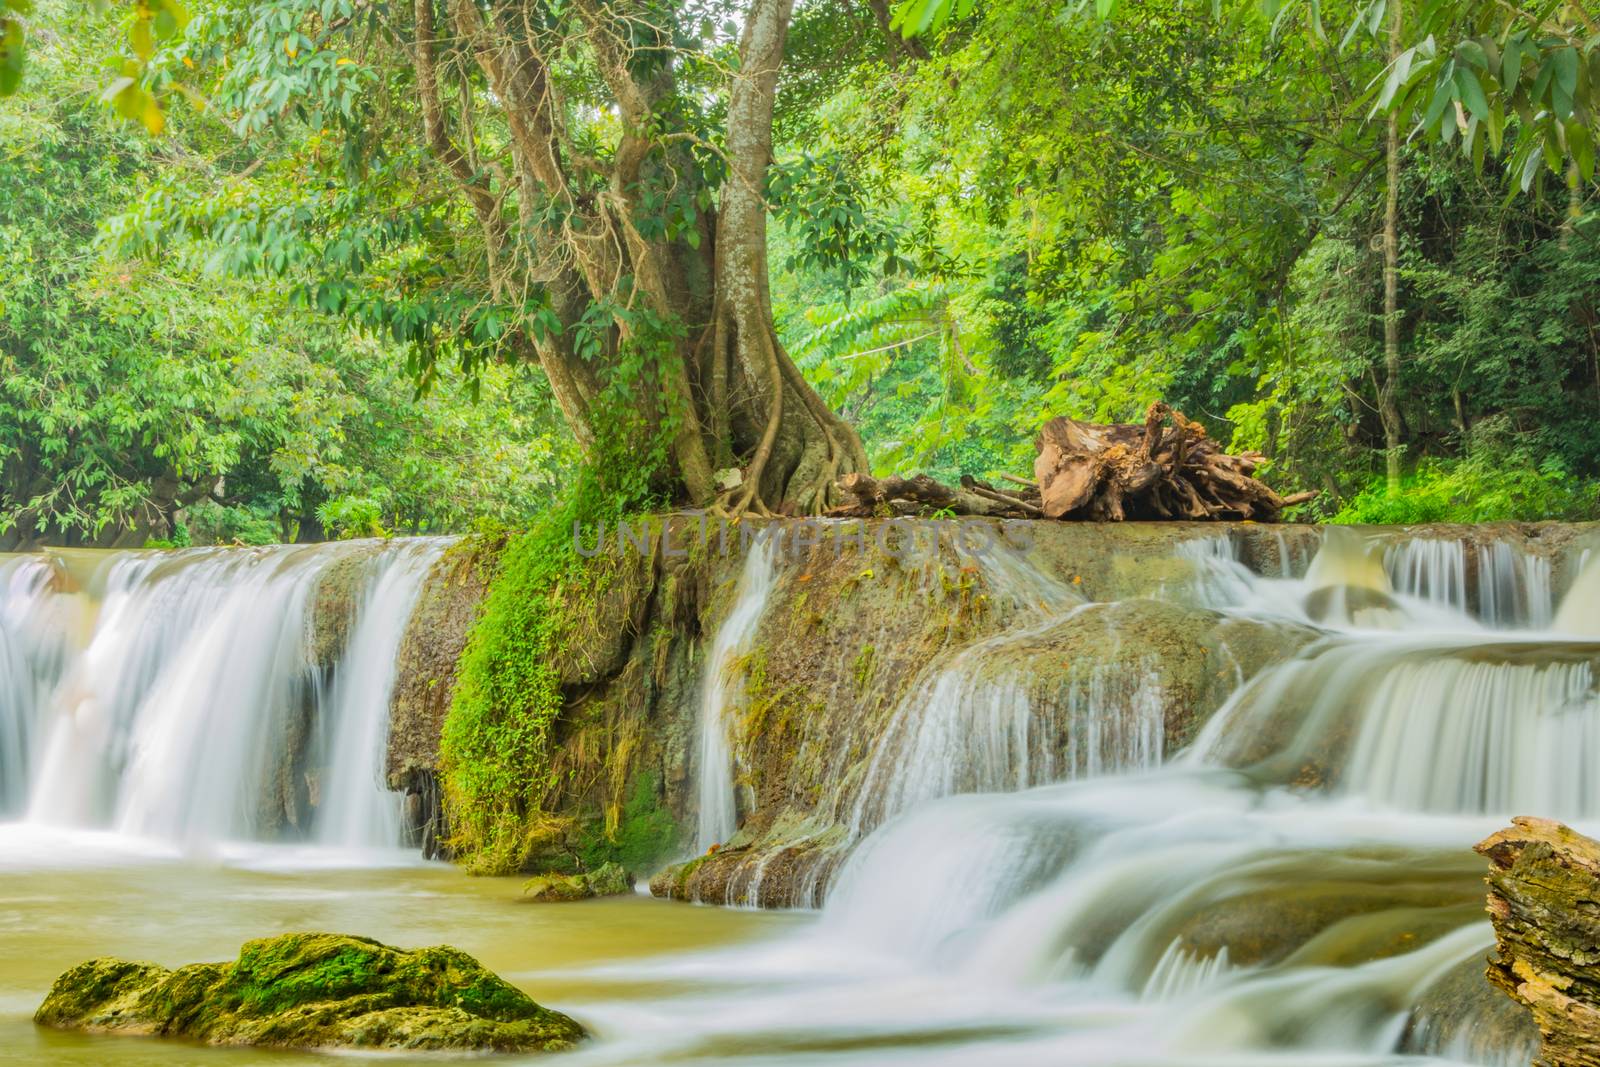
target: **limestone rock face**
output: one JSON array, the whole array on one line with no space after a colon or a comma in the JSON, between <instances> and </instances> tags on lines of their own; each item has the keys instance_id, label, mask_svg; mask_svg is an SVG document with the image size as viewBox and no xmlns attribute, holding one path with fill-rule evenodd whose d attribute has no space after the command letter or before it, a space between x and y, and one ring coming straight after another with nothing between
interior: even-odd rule
<instances>
[{"instance_id":1,"label":"limestone rock face","mask_svg":"<svg viewBox=\"0 0 1600 1067\"><path fill-rule=\"evenodd\" d=\"M1488 970L1489 981L1529 1009L1542 1039L1541 1063L1549 1067L1600 1067L1600 843L1551 820L1517 817L1510 828L1498 832L1475 846L1490 861L1488 905L1498 944Z\"/></svg>"},{"instance_id":2,"label":"limestone rock face","mask_svg":"<svg viewBox=\"0 0 1600 1067\"><path fill-rule=\"evenodd\" d=\"M581 1026L564 1015L542 1007L463 952L445 945L406 952L365 938L331 934L288 934L247 942L233 963L193 964L171 970L152 964L103 957L80 964L59 977L34 1018L41 1025L92 1032L179 1037L213 1044L285 1047L526 1052L566 1049L585 1035Z\"/></svg>"}]
</instances>

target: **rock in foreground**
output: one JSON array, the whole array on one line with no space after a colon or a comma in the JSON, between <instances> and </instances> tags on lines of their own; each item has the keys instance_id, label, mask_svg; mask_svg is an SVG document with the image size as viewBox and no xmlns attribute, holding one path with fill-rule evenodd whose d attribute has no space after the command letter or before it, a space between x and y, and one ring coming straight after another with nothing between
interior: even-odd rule
<instances>
[{"instance_id":1,"label":"rock in foreground","mask_svg":"<svg viewBox=\"0 0 1600 1067\"><path fill-rule=\"evenodd\" d=\"M172 971L153 964L102 958L80 964L59 977L34 1018L41 1025L94 1032L180 1037L212 1044L290 1047L523 1052L566 1049L586 1035L576 1021L541 1006L463 952L445 945L406 952L366 938L328 934L290 934L247 942L234 963L191 964Z\"/></svg>"},{"instance_id":2,"label":"rock in foreground","mask_svg":"<svg viewBox=\"0 0 1600 1067\"><path fill-rule=\"evenodd\" d=\"M1600 843L1551 820L1518 817L1510 829L1499 831L1475 847L1490 860L1488 907L1498 942L1488 972L1489 980L1531 1011L1543 1042L1540 1062L1548 1067L1600 1067Z\"/></svg>"},{"instance_id":3,"label":"rock in foreground","mask_svg":"<svg viewBox=\"0 0 1600 1067\"><path fill-rule=\"evenodd\" d=\"M634 879L620 864L607 863L593 871L572 875L548 874L535 877L524 884L523 891L526 900L541 903L566 902L633 893Z\"/></svg>"}]
</instances>

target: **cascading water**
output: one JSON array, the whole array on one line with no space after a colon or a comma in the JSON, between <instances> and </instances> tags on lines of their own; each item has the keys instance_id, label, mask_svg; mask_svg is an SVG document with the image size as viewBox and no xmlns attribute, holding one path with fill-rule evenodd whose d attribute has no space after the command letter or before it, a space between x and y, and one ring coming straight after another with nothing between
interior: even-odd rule
<instances>
[{"instance_id":1,"label":"cascading water","mask_svg":"<svg viewBox=\"0 0 1600 1067\"><path fill-rule=\"evenodd\" d=\"M319 843L350 848L396 843L401 837L400 796L389 789L385 780L385 751L389 733L390 705L397 669L396 655L423 582L447 542L431 539L410 542L378 559L358 609L355 626L333 682L329 717L336 727L327 765L335 770L324 790L316 829Z\"/></svg>"},{"instance_id":2,"label":"cascading water","mask_svg":"<svg viewBox=\"0 0 1600 1067\"><path fill-rule=\"evenodd\" d=\"M41 730L41 713L50 690L57 684L64 660L66 639L71 631L77 602L56 594L54 587L60 575L46 561L25 556L0 561L0 818L16 814L26 802Z\"/></svg>"},{"instance_id":3,"label":"cascading water","mask_svg":"<svg viewBox=\"0 0 1600 1067\"><path fill-rule=\"evenodd\" d=\"M1199 577L1165 582L1158 605L1085 604L1016 557L972 565L1010 625L968 647L947 647L865 736L827 740L866 747L837 819L870 793L820 915L732 915L629 898L507 915L505 886L421 866L354 886L288 875L183 897L181 912L208 911L214 937L198 950L152 947L176 958L220 958L246 935L286 925L360 925L416 945L447 936L591 1023L599 1037L571 1054L573 1067L761 1063L779 1067L865 1067L1135 1063L1149 1067L1386 1067L1442 1061L1527 1067L1537 1043L1523 1012L1485 984L1482 862L1468 846L1522 810L1600 827L1600 791L1581 757L1600 741L1600 634L1585 590L1600 589L1600 571L1582 576L1548 631L1535 628L1550 572L1516 551L1496 563L1466 552L1466 600L1438 596L1358 535L1328 534L1319 556L1262 579L1239 563L1239 542L1211 538L1179 550ZM221 553L123 554L87 561L4 561L0 630L0 738L32 730L23 760L39 815L111 827L131 821L136 790L182 834L255 833L249 795L313 778L320 797L307 836L350 843L334 811L367 811L352 823L375 826L393 811L377 788L391 648L434 546L414 543ZM1206 617L1199 601L1229 623L1283 623L1310 643L1236 687L1186 750L1171 752L1158 728L1168 675L1128 620ZM776 559L746 561L707 661L705 717L726 728L740 705L740 670L777 575ZM156 724L238 755L232 732L267 740L259 758L241 757L230 788L151 750L191 784L153 790L137 763ZM321 579L340 564L355 569L349 631L330 660L318 629ZM20 1007L0 1016L0 1045L35 1040L25 1014L62 964L52 959L26 989L0 987ZM104 758L46 766L46 734L104 737ZM116 928L158 926L175 913L128 888L149 873L134 870L116 886L135 911ZM10 915L73 893L0 882ZM580 972L550 964L552 952L609 937ZM192 812L192 795L206 789L230 815L223 832ZM310 729L304 765L284 766L281 729ZM263 691L225 684L222 678L274 676L254 659L291 666ZM766 935L740 947L717 946L720 934L761 921ZM193 711L203 701L225 706L225 723ZM259 619L233 602L241 589L263 607ZM216 873L187 865L168 881ZM720 795L733 799L732 759Z\"/></svg>"},{"instance_id":4,"label":"cascading water","mask_svg":"<svg viewBox=\"0 0 1600 1067\"><path fill-rule=\"evenodd\" d=\"M742 659L749 653L776 578L781 532L773 531L760 534L750 546L735 587L733 605L718 627L705 663L697 722L698 740L697 781L698 806L696 844L700 852L727 841L737 829L737 799L735 790L733 748L730 733L742 693Z\"/></svg>"},{"instance_id":5,"label":"cascading water","mask_svg":"<svg viewBox=\"0 0 1600 1067\"><path fill-rule=\"evenodd\" d=\"M1549 566L1541 559L1487 547L1476 561L1476 591L1458 541L1376 555L1358 536L1333 534L1303 578L1261 579L1238 565L1227 539L1202 539L1179 550L1196 567L1195 599L1232 611L1318 627L1323 638L1239 688L1185 752L1159 769L1137 760L1048 786L1006 688L1018 682L999 675L987 691L946 682L952 708L972 701L1005 709L991 716L950 717L928 698L901 746L922 773L876 784L891 818L859 844L833 882L821 922L825 939L931 970L969 989L1011 989L1032 999L1066 997L1108 1005L1082 1035L1053 1039L1008 1062L1093 1060L1105 1049L1208 1058L1278 1049L1384 1058L1407 1051L1489 1064L1525 1064L1533 1046L1525 1018L1481 1015L1504 1003L1481 980L1481 960L1492 938L1482 917L1481 867L1468 846L1516 812L1600 821L1600 779L1588 766L1600 745L1600 645L1568 635L1587 632L1589 572L1555 616L1558 634L1527 629L1548 618ZM960 769L987 794L967 795L930 751L965 740ZM1135 1044L1118 1021L1137 1019Z\"/></svg>"},{"instance_id":6,"label":"cascading water","mask_svg":"<svg viewBox=\"0 0 1600 1067\"><path fill-rule=\"evenodd\" d=\"M0 568L0 761L11 811L36 824L109 830L196 847L231 841L312 835L329 845L394 847L400 843L394 803L379 781L396 651L423 576L446 542L425 540L316 546L77 554L56 565L44 557L11 557ZM351 574L356 603L318 612L320 583L341 568ZM333 662L317 663L319 628L350 629ZM320 752L317 731L333 737L331 751Z\"/></svg>"}]
</instances>

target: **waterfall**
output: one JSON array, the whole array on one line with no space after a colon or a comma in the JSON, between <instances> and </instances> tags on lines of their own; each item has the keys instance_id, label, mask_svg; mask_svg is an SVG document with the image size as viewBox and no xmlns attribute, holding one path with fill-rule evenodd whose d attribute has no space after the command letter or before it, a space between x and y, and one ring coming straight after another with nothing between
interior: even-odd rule
<instances>
[{"instance_id":1,"label":"waterfall","mask_svg":"<svg viewBox=\"0 0 1600 1067\"><path fill-rule=\"evenodd\" d=\"M37 824L98 828L195 847L224 842L311 834L329 844L395 846L399 839L391 804L379 781L396 651L426 570L446 542L431 540L256 548L80 553L68 559L82 587L68 590L46 557L14 557L0 564L0 754L10 810ZM342 579L356 592L353 605L340 600ZM318 732L335 739L325 753Z\"/></svg>"},{"instance_id":2,"label":"waterfall","mask_svg":"<svg viewBox=\"0 0 1600 1067\"><path fill-rule=\"evenodd\" d=\"M1367 639L1324 643L1248 684L1209 722L1193 747L1191 759L1247 768L1275 783L1313 785L1364 797L1374 805L1408 811L1515 814L1524 811L1558 811L1577 818L1600 816L1600 778L1587 767L1600 739L1600 696L1594 692L1593 662L1600 662L1600 645Z\"/></svg>"},{"instance_id":3,"label":"waterfall","mask_svg":"<svg viewBox=\"0 0 1600 1067\"><path fill-rule=\"evenodd\" d=\"M389 732L390 704L398 665L396 655L424 579L447 543L432 539L415 541L378 558L365 588L349 643L332 686L330 718L336 725L329 763L334 773L323 790L317 840L328 845L355 847L393 844L402 838L400 796L388 788L385 776L385 755Z\"/></svg>"},{"instance_id":4,"label":"waterfall","mask_svg":"<svg viewBox=\"0 0 1600 1067\"><path fill-rule=\"evenodd\" d=\"M1165 701L1154 664L1095 664L1055 682L1012 669L989 670L998 654L1027 647L1072 613L996 636L967 647L915 684L901 700L880 739L857 796L849 824L852 841L886 820L940 798L953 794L1014 791L1064 780L1157 766L1163 758Z\"/></svg>"},{"instance_id":5,"label":"waterfall","mask_svg":"<svg viewBox=\"0 0 1600 1067\"><path fill-rule=\"evenodd\" d=\"M1433 604L1463 612L1468 611L1468 596L1465 546L1458 540L1443 540L1414 538L1389 548L1384 554L1384 564L1394 591L1423 599Z\"/></svg>"},{"instance_id":6,"label":"waterfall","mask_svg":"<svg viewBox=\"0 0 1600 1067\"><path fill-rule=\"evenodd\" d=\"M718 627L702 673L697 729L698 733L697 790L698 802L697 847L701 852L727 841L737 829L737 801L735 789L732 734L734 712L742 705L743 661L751 649L776 577L776 558L780 548L781 532L767 531L755 537L736 583L732 607Z\"/></svg>"},{"instance_id":7,"label":"waterfall","mask_svg":"<svg viewBox=\"0 0 1600 1067\"><path fill-rule=\"evenodd\" d=\"M1552 625L1553 609L1551 564L1548 559L1522 552L1503 541L1478 546L1478 574L1479 613L1484 622L1495 628L1527 627L1542 630Z\"/></svg>"},{"instance_id":8,"label":"waterfall","mask_svg":"<svg viewBox=\"0 0 1600 1067\"><path fill-rule=\"evenodd\" d=\"M1181 755L1130 748L1131 757L1070 774L1073 733L1041 747L1036 684L1007 671L1005 643L1027 639L1025 630L992 638L951 659L883 733L898 740L868 772L885 816L859 819L864 836L834 877L819 927L824 941L895 960L974 990L1010 990L1013 998L1089 1000L1105 1017L1081 1022L1084 1045L1064 1039L1037 1060L1094 1061L1100 1045L1207 1059L1275 1050L1289 1058L1336 1052L1372 1058L1417 1051L1504 1065L1528 1062L1530 1030L1510 1023L1475 1027L1459 999L1427 1000L1444 976L1467 972L1465 989L1498 1003L1478 975L1492 936L1482 914L1481 862L1469 846L1517 812L1600 821L1600 776L1589 766L1600 747L1600 640L1594 612L1600 569L1582 575L1558 612L1551 612L1549 562L1507 546L1407 540L1380 555L1360 536L1332 530L1303 578L1251 575L1226 538L1190 540L1177 551L1196 566L1190 595L1218 610L1317 627L1322 637L1239 687Z\"/></svg>"},{"instance_id":9,"label":"waterfall","mask_svg":"<svg viewBox=\"0 0 1600 1067\"><path fill-rule=\"evenodd\" d=\"M25 804L39 744L40 718L49 692L58 682L65 654L65 638L72 628L70 617L77 603L55 594L56 570L43 560L29 557L0 560L0 818L16 814Z\"/></svg>"},{"instance_id":10,"label":"waterfall","mask_svg":"<svg viewBox=\"0 0 1600 1067\"><path fill-rule=\"evenodd\" d=\"M1425 600L1431 604L1465 614L1473 613L1490 627L1502 629L1517 627L1542 628L1550 624L1552 614L1551 571L1548 559L1521 551L1504 540L1481 544L1470 552L1461 540L1414 538L1389 547L1383 558L1395 592Z\"/></svg>"}]
</instances>

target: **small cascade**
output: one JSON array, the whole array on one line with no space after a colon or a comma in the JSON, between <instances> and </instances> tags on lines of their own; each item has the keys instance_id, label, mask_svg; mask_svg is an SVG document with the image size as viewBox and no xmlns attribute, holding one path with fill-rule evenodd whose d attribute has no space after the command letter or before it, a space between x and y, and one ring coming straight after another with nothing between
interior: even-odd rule
<instances>
[{"instance_id":1,"label":"small cascade","mask_svg":"<svg viewBox=\"0 0 1600 1067\"><path fill-rule=\"evenodd\" d=\"M1182 542L1176 548L1174 555L1191 563L1194 569L1193 590L1196 602L1202 606L1219 609L1242 605L1249 601L1258 582L1257 577L1238 559L1238 547L1231 537L1222 535L1193 538ZM1280 558L1287 553L1280 534Z\"/></svg>"},{"instance_id":2,"label":"small cascade","mask_svg":"<svg viewBox=\"0 0 1600 1067\"><path fill-rule=\"evenodd\" d=\"M317 838L320 843L350 848L391 846L401 839L401 796L389 789L385 775L385 755L389 733L390 705L397 669L396 654L424 579L448 542L429 539L413 541L375 559L356 617L357 621L328 696L330 704L323 716L335 726L328 762L329 773L317 822Z\"/></svg>"},{"instance_id":3,"label":"small cascade","mask_svg":"<svg viewBox=\"0 0 1600 1067\"><path fill-rule=\"evenodd\" d=\"M100 828L197 847L232 841L305 835L326 816L320 835L328 844L396 845L400 837L377 787L396 651L426 568L446 543L438 540L235 549L85 553L71 559L84 591L67 592L36 576L57 571L41 556L8 560L0 610L0 663L6 670L0 750L7 782L25 783L27 821L54 826ZM317 603L323 578L339 570L364 594L326 610ZM334 758L317 770L319 730L334 738ZM322 649L329 628L342 636Z\"/></svg>"},{"instance_id":4,"label":"small cascade","mask_svg":"<svg viewBox=\"0 0 1600 1067\"><path fill-rule=\"evenodd\" d=\"M1383 562L1393 591L1418 598L1431 604L1465 614L1469 611L1466 552L1462 541L1414 538L1390 547L1385 553Z\"/></svg>"},{"instance_id":5,"label":"small cascade","mask_svg":"<svg viewBox=\"0 0 1600 1067\"><path fill-rule=\"evenodd\" d=\"M1163 759L1165 701L1154 665L1094 664L1061 678L1016 668L1005 653L1023 650L1063 620L1057 617L1042 624L996 636L969 646L914 685L896 707L863 780L849 823L852 839L899 814L948 795L1014 791L1065 780L1157 766Z\"/></svg>"},{"instance_id":6,"label":"small cascade","mask_svg":"<svg viewBox=\"0 0 1600 1067\"><path fill-rule=\"evenodd\" d=\"M1479 545L1477 552L1477 586L1479 601L1479 616L1486 625L1498 629L1522 627L1538 630L1550 627L1553 616L1552 577L1550 561L1543 557L1523 552L1504 542Z\"/></svg>"},{"instance_id":7,"label":"small cascade","mask_svg":"<svg viewBox=\"0 0 1600 1067\"><path fill-rule=\"evenodd\" d=\"M1163 757L1165 701L1154 665L1089 664L1066 672L1034 669L1041 663L1061 659L1049 640L1050 632L1087 607L1079 594L1038 569L1019 553L995 550L971 562L981 572L987 595L1009 607L1010 628L970 645L924 671L900 699L880 735L845 819L851 844L882 823L939 798L957 794L1014 791L1074 778L1159 765Z\"/></svg>"},{"instance_id":8,"label":"small cascade","mask_svg":"<svg viewBox=\"0 0 1600 1067\"><path fill-rule=\"evenodd\" d=\"M742 661L750 652L776 578L780 537L766 531L752 543L735 587L733 605L717 629L703 672L698 719L698 800L697 849L702 852L731 838L737 827L737 798L735 789L733 748L730 736L734 713L742 705Z\"/></svg>"},{"instance_id":9,"label":"small cascade","mask_svg":"<svg viewBox=\"0 0 1600 1067\"><path fill-rule=\"evenodd\" d=\"M1190 759L1244 768L1275 783L1318 786L1361 797L1378 806L1410 811L1513 814L1522 811L1560 811L1573 818L1600 817L1600 777L1587 770L1588 756L1600 742L1600 696L1594 692L1593 662L1600 661L1597 645L1371 640L1322 642L1297 659L1252 681L1212 718L1196 741Z\"/></svg>"},{"instance_id":10,"label":"small cascade","mask_svg":"<svg viewBox=\"0 0 1600 1067\"><path fill-rule=\"evenodd\" d=\"M1230 966L1228 949L1225 945L1213 956L1197 956L1186 947L1181 939L1175 939L1159 959L1141 994L1142 999L1160 1001L1179 999L1216 984L1235 969Z\"/></svg>"},{"instance_id":11,"label":"small cascade","mask_svg":"<svg viewBox=\"0 0 1600 1067\"><path fill-rule=\"evenodd\" d=\"M1470 547L1460 540L1414 538L1389 547L1383 559L1395 593L1424 601L1438 608L1474 616L1493 629L1527 628L1540 629L1549 626L1552 616L1551 571L1549 560L1523 551L1501 540Z\"/></svg>"}]
</instances>

